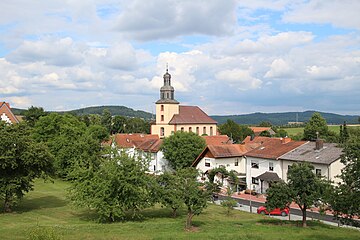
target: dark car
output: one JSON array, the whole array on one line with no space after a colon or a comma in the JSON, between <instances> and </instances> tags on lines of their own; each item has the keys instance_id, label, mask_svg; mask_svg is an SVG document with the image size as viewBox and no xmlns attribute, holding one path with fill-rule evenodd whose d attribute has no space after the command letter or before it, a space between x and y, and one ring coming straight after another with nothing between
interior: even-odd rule
<instances>
[{"instance_id":1,"label":"dark car","mask_svg":"<svg viewBox=\"0 0 360 240\"><path fill-rule=\"evenodd\" d=\"M270 215L277 215L286 216L288 215L290 210L288 209L290 208L279 209L281 208L277 208L273 210L270 213ZM260 214L269 215L269 213L266 208L265 206L261 206L257 209L257 213Z\"/></svg>"}]
</instances>

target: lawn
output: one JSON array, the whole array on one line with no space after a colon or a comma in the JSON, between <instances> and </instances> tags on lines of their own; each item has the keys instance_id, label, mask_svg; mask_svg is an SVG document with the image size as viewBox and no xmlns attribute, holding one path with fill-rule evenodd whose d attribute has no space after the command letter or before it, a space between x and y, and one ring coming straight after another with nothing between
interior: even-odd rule
<instances>
[{"instance_id":1,"label":"lawn","mask_svg":"<svg viewBox=\"0 0 360 240\"><path fill-rule=\"evenodd\" d=\"M71 207L65 196L68 183L57 180L53 183L45 183L41 181L36 182L35 190L27 195L12 214L0 214L0 239L27 239L30 232L39 227L43 230L50 230L63 239L251 239L261 240L266 239L324 239L328 240L343 239L360 239L360 231L330 226L315 222L309 222L309 227L305 228L299 227L300 223L277 220L263 216L234 210L230 216L225 215L225 208L211 204L201 215L193 217L195 228L191 232L184 231L185 212L181 212L177 218L169 218L170 210L158 207L144 211L144 219L137 221L120 222L109 224L100 224L95 221L94 214L86 210L80 210Z\"/></svg>"}]
</instances>

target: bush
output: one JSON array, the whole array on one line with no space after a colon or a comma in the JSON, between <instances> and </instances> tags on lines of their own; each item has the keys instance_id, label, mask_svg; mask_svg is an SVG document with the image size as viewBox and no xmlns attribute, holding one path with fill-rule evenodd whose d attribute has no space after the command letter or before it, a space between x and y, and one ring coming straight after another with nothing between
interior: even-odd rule
<instances>
[{"instance_id":1,"label":"bush","mask_svg":"<svg viewBox=\"0 0 360 240\"><path fill-rule=\"evenodd\" d=\"M37 225L29 230L28 238L26 239L31 240L61 240L62 238L55 230L53 227L46 227Z\"/></svg>"}]
</instances>

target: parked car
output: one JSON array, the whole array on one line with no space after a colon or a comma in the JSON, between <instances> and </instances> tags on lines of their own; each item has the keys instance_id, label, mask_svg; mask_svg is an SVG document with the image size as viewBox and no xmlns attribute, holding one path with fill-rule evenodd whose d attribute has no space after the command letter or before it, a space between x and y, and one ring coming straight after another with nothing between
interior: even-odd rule
<instances>
[{"instance_id":1,"label":"parked car","mask_svg":"<svg viewBox=\"0 0 360 240\"><path fill-rule=\"evenodd\" d=\"M277 208L273 210L270 213L270 215L277 215L286 216L288 215L290 210L288 209L290 208L279 209L281 208ZM266 208L265 206L261 206L257 209L257 213L260 214L269 215L269 213Z\"/></svg>"}]
</instances>

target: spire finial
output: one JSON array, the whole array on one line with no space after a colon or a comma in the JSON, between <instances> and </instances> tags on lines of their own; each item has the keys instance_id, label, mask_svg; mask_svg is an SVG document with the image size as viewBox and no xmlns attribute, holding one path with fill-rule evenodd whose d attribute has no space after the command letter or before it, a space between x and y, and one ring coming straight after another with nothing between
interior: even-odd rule
<instances>
[{"instance_id":1,"label":"spire finial","mask_svg":"<svg viewBox=\"0 0 360 240\"><path fill-rule=\"evenodd\" d=\"M168 73L168 63L166 63L166 73Z\"/></svg>"}]
</instances>

